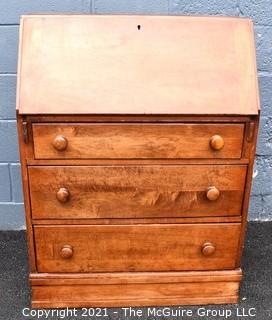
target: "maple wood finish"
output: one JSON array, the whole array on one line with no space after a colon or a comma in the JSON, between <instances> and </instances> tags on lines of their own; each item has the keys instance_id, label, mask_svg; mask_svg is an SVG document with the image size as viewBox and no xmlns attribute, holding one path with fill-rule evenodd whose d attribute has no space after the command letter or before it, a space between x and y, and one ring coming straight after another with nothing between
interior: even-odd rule
<instances>
[{"instance_id":1,"label":"maple wood finish","mask_svg":"<svg viewBox=\"0 0 272 320\"><path fill-rule=\"evenodd\" d=\"M58 151L63 151L67 149L68 143L67 139L63 136L61 135L57 135L52 142L53 147Z\"/></svg>"},{"instance_id":2,"label":"maple wood finish","mask_svg":"<svg viewBox=\"0 0 272 320\"><path fill-rule=\"evenodd\" d=\"M65 274L31 274L30 279L32 290L33 307L38 308L44 307L51 308L56 306L63 307L84 307L90 305L90 300L92 307L110 306L114 307L133 306L137 305L146 306L155 306L180 305L235 303L237 299L241 277L241 269L231 271L225 270L226 271L166 272L143 272L117 273Z\"/></svg>"},{"instance_id":3,"label":"maple wood finish","mask_svg":"<svg viewBox=\"0 0 272 320\"><path fill-rule=\"evenodd\" d=\"M61 258L66 259L72 258L73 254L73 250L74 251L72 246L68 245L63 245L63 246L60 251L59 254Z\"/></svg>"},{"instance_id":4,"label":"maple wood finish","mask_svg":"<svg viewBox=\"0 0 272 320\"><path fill-rule=\"evenodd\" d=\"M151 166L144 166L29 166L29 184L31 195L32 217L37 219L60 218L130 218L216 216L222 216L241 215L244 189L247 167L243 165L185 165L181 166L171 165L157 165Z\"/></svg>"},{"instance_id":5,"label":"maple wood finish","mask_svg":"<svg viewBox=\"0 0 272 320\"><path fill-rule=\"evenodd\" d=\"M213 255L214 255L214 254L216 250L216 248L214 244L209 242L205 243L202 246L202 247L201 251L203 255L207 257Z\"/></svg>"},{"instance_id":6,"label":"maple wood finish","mask_svg":"<svg viewBox=\"0 0 272 320\"><path fill-rule=\"evenodd\" d=\"M105 226L101 225L89 226L34 226L34 232L36 243L37 266L39 272L92 272L159 271L206 270L222 270L235 268L240 229L240 224L201 224L185 225L166 225L145 225L129 226L125 225ZM68 256L73 258L63 260Z\"/></svg>"},{"instance_id":7,"label":"maple wood finish","mask_svg":"<svg viewBox=\"0 0 272 320\"><path fill-rule=\"evenodd\" d=\"M259 120L259 105L252 23L248 19L213 17L116 16L47 15L24 16L21 20L17 94L17 119L25 205L33 307L44 308L66 307L153 306L191 304L236 303L241 279L241 262Z\"/></svg>"},{"instance_id":8,"label":"maple wood finish","mask_svg":"<svg viewBox=\"0 0 272 320\"><path fill-rule=\"evenodd\" d=\"M169 158L175 159L182 158L240 158L242 149L244 124L136 124L33 124L34 151L36 159L76 159L80 158L117 159ZM221 136L213 135L220 132Z\"/></svg>"},{"instance_id":9,"label":"maple wood finish","mask_svg":"<svg viewBox=\"0 0 272 320\"><path fill-rule=\"evenodd\" d=\"M223 138L219 135L215 135L211 137L210 141L210 145L212 149L217 151L221 150L224 146L225 142Z\"/></svg>"},{"instance_id":10,"label":"maple wood finish","mask_svg":"<svg viewBox=\"0 0 272 320\"><path fill-rule=\"evenodd\" d=\"M256 102L258 98L255 68L255 54L252 42L252 22L248 19L214 17L120 16L116 15L108 16L100 15L91 17L87 16L68 15L64 16L31 16L21 19L23 35L21 39L20 80L18 107L21 114L158 114L256 114ZM143 27L138 31L138 24Z\"/></svg>"},{"instance_id":11,"label":"maple wood finish","mask_svg":"<svg viewBox=\"0 0 272 320\"><path fill-rule=\"evenodd\" d=\"M207 190L206 195L208 200L213 201L217 200L219 198L220 194L220 190L214 186L210 187Z\"/></svg>"},{"instance_id":12,"label":"maple wood finish","mask_svg":"<svg viewBox=\"0 0 272 320\"><path fill-rule=\"evenodd\" d=\"M59 189L56 194L56 197L58 201L64 203L68 201L70 196L69 190L66 188L59 188Z\"/></svg>"}]
</instances>

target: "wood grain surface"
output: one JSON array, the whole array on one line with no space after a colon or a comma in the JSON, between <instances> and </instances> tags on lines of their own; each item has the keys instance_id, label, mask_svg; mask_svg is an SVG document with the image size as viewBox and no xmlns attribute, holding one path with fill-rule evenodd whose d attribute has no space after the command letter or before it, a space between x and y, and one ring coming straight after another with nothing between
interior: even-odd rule
<instances>
[{"instance_id":1,"label":"wood grain surface","mask_svg":"<svg viewBox=\"0 0 272 320\"><path fill-rule=\"evenodd\" d=\"M34 273L30 274L30 282L32 286L32 307L40 308L41 307L51 308L60 307L94 307L98 306L102 307L109 306L121 307L128 306L147 306L191 304L238 303L238 296L239 286L241 279L241 269L234 270L214 271L159 272L141 272L87 273Z\"/></svg>"},{"instance_id":2,"label":"wood grain surface","mask_svg":"<svg viewBox=\"0 0 272 320\"><path fill-rule=\"evenodd\" d=\"M235 268L239 237L241 226L237 224L231 224L214 224L184 225L180 224L166 225L148 225L127 226L123 225L107 226L100 225L84 226L71 225L67 226L35 226L34 231L36 243L36 252L38 272L94 272L141 271L165 271L230 269ZM215 246L215 252L209 256L205 256L202 251L203 246L207 241ZM69 258L63 258L61 253L64 246L71 246L74 254Z\"/></svg>"},{"instance_id":3,"label":"wood grain surface","mask_svg":"<svg viewBox=\"0 0 272 320\"><path fill-rule=\"evenodd\" d=\"M241 158L244 129L244 124L168 124L104 124L72 123L68 124L58 123L53 124L32 124L33 133L34 153L36 159L149 159L165 159L200 158ZM223 146L219 151L212 148L211 139L216 136L220 136L223 141ZM56 144L62 142L64 145Z\"/></svg>"},{"instance_id":4,"label":"wood grain surface","mask_svg":"<svg viewBox=\"0 0 272 320\"><path fill-rule=\"evenodd\" d=\"M246 166L240 165L198 165L176 166L171 166L33 166L28 168L31 199L32 217L37 219L50 218L121 218L166 217L219 216L240 215L242 204L246 171ZM215 201L210 201L207 197L207 191L210 186L216 186L220 191L220 197ZM56 194L62 188L66 188L69 192L69 199L65 202L59 201Z\"/></svg>"},{"instance_id":5,"label":"wood grain surface","mask_svg":"<svg viewBox=\"0 0 272 320\"><path fill-rule=\"evenodd\" d=\"M240 281L242 277L242 272L241 267L233 270L201 271L183 271L179 272L175 271L167 272L119 272L109 273L105 272L101 273L97 273L93 272L89 273L45 273L30 273L29 278L30 283L37 286L58 285L61 283L65 285L77 284L81 285L88 284L105 284L110 285L114 284L157 283L180 283L209 282L231 282Z\"/></svg>"},{"instance_id":6,"label":"wood grain surface","mask_svg":"<svg viewBox=\"0 0 272 320\"><path fill-rule=\"evenodd\" d=\"M30 281L32 292L32 306L36 308L154 306L192 304L237 303L241 273L240 266L246 226L259 119L259 99L252 22L248 19L220 17L143 16L137 15L30 15L21 18L16 104L30 265Z\"/></svg>"},{"instance_id":7,"label":"wood grain surface","mask_svg":"<svg viewBox=\"0 0 272 320\"><path fill-rule=\"evenodd\" d=\"M217 114L228 115L257 114L259 105L258 97L254 41L252 22L248 19L217 17L146 16L112 15L108 16L98 15L59 15L36 16L23 16L21 26L17 107L20 114L177 114Z\"/></svg>"},{"instance_id":8,"label":"wood grain surface","mask_svg":"<svg viewBox=\"0 0 272 320\"><path fill-rule=\"evenodd\" d=\"M72 285L64 285L32 286L32 308L57 308L76 307L80 308L85 307L126 307L157 306L180 305L228 304L233 303L238 303L239 281L226 282L222 281L216 282L182 283L167 283L118 285L80 285L76 284Z\"/></svg>"},{"instance_id":9,"label":"wood grain surface","mask_svg":"<svg viewBox=\"0 0 272 320\"><path fill-rule=\"evenodd\" d=\"M114 225L146 224L176 224L180 223L184 224L201 223L215 223L238 222L242 222L242 216L211 216L209 217L195 217L161 218L116 218L98 219L94 218L90 219L55 219L32 219L33 225L46 225L50 224L59 225L73 224L86 225L84 224L96 225L100 224L107 225Z\"/></svg>"}]
</instances>

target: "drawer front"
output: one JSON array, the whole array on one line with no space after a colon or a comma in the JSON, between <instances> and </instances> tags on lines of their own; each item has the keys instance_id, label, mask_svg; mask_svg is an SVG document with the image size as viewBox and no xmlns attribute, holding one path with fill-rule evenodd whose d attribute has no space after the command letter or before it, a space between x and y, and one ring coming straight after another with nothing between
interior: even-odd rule
<instances>
[{"instance_id":1,"label":"drawer front","mask_svg":"<svg viewBox=\"0 0 272 320\"><path fill-rule=\"evenodd\" d=\"M240 158L241 154L244 128L244 124L33 124L34 153L36 159L165 159L172 158L176 159L187 158Z\"/></svg>"},{"instance_id":2,"label":"drawer front","mask_svg":"<svg viewBox=\"0 0 272 320\"><path fill-rule=\"evenodd\" d=\"M29 167L29 181L32 211L32 217L37 219L50 218L144 218L172 217L221 216L240 215L247 167L243 165L191 165L169 166L160 166L41 166Z\"/></svg>"},{"instance_id":3,"label":"drawer front","mask_svg":"<svg viewBox=\"0 0 272 320\"><path fill-rule=\"evenodd\" d=\"M175 224L169 225L140 225L134 226L122 225L112 226L108 225L84 226L34 226L37 263L39 272L89 272L156 271L201 270L231 269L235 267L240 229L240 224L215 224L179 225Z\"/></svg>"}]
</instances>

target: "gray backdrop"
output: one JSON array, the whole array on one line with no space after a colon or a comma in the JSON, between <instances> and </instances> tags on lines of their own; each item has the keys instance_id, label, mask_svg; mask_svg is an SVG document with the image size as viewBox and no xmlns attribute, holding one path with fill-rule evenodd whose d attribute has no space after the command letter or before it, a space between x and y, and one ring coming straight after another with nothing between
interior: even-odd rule
<instances>
[{"instance_id":1,"label":"gray backdrop","mask_svg":"<svg viewBox=\"0 0 272 320\"><path fill-rule=\"evenodd\" d=\"M176 15L220 15L250 17L254 20L259 80L261 93L262 116L255 169L255 175L250 208L250 220L272 220L272 185L271 181L272 163L272 115L271 111L272 105L272 18L272 0L266 0L144 0L57 0L0 0L0 229L19 229L25 227L24 212L21 187L15 116L15 101L19 19L20 15L32 13L109 13L165 14Z\"/></svg>"}]
</instances>

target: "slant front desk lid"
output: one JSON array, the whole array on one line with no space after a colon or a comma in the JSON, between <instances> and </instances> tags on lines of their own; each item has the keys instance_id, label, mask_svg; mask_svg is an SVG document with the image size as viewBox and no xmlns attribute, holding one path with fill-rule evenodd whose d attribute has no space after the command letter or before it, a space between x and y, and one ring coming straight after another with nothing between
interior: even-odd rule
<instances>
[{"instance_id":1,"label":"slant front desk lid","mask_svg":"<svg viewBox=\"0 0 272 320\"><path fill-rule=\"evenodd\" d=\"M114 15L36 15L22 17L21 22L18 73L18 92L17 107L20 114L197 114L242 114L253 115L258 113L259 104L252 22L248 19L217 17L144 16Z\"/></svg>"}]
</instances>

